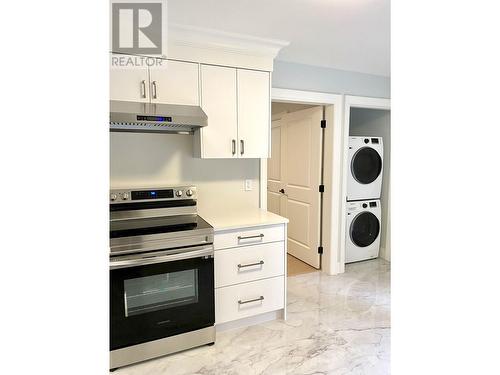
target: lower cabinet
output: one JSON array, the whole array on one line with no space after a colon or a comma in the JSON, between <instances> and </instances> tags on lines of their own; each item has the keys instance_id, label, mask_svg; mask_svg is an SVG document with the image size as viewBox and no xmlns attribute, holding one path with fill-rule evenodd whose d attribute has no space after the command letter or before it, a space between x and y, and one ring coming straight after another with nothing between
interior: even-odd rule
<instances>
[{"instance_id":1,"label":"lower cabinet","mask_svg":"<svg viewBox=\"0 0 500 375\"><path fill-rule=\"evenodd\" d=\"M274 311L285 309L286 281L286 259L285 224L248 228L243 228L235 230L216 232L214 237L215 253L215 283L216 325ZM246 242L247 237L251 240L258 238L260 242L251 241Z\"/></svg>"},{"instance_id":2,"label":"lower cabinet","mask_svg":"<svg viewBox=\"0 0 500 375\"><path fill-rule=\"evenodd\" d=\"M219 324L259 314L281 309L284 307L284 276L280 276L273 278L255 281L216 289L215 297L216 299L216 324Z\"/></svg>"},{"instance_id":3,"label":"lower cabinet","mask_svg":"<svg viewBox=\"0 0 500 375\"><path fill-rule=\"evenodd\" d=\"M285 261L284 250L284 242L276 242L272 243L221 250L216 253L215 260L215 287L221 287L228 286L245 282L261 279L284 275L284 265Z\"/></svg>"}]
</instances>

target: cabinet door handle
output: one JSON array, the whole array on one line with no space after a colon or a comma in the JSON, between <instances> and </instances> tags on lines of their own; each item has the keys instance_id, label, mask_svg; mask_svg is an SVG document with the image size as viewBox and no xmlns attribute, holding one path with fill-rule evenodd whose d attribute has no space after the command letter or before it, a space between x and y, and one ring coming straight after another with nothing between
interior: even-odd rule
<instances>
[{"instance_id":1,"label":"cabinet door handle","mask_svg":"<svg viewBox=\"0 0 500 375\"><path fill-rule=\"evenodd\" d=\"M279 190L280 193L285 194L285 190L283 188Z\"/></svg>"},{"instance_id":2,"label":"cabinet door handle","mask_svg":"<svg viewBox=\"0 0 500 375\"><path fill-rule=\"evenodd\" d=\"M244 140L240 140L240 154L243 155L244 153Z\"/></svg>"},{"instance_id":3,"label":"cabinet door handle","mask_svg":"<svg viewBox=\"0 0 500 375\"><path fill-rule=\"evenodd\" d=\"M142 80L141 83L141 96L142 98L146 98L146 84L145 80Z\"/></svg>"},{"instance_id":4,"label":"cabinet door handle","mask_svg":"<svg viewBox=\"0 0 500 375\"><path fill-rule=\"evenodd\" d=\"M239 236L237 237L238 241L244 240L247 239L252 239L256 238L263 239L264 235L264 234L260 233L262 234L257 235L247 236Z\"/></svg>"},{"instance_id":5,"label":"cabinet door handle","mask_svg":"<svg viewBox=\"0 0 500 375\"><path fill-rule=\"evenodd\" d=\"M261 260L258 262L246 264L239 264L237 265L238 269L249 267L260 265L263 265L265 261Z\"/></svg>"},{"instance_id":6,"label":"cabinet door handle","mask_svg":"<svg viewBox=\"0 0 500 375\"><path fill-rule=\"evenodd\" d=\"M232 141L232 155L235 155L236 153L236 141L234 138Z\"/></svg>"},{"instance_id":7,"label":"cabinet door handle","mask_svg":"<svg viewBox=\"0 0 500 375\"><path fill-rule=\"evenodd\" d=\"M242 301L243 300L238 300L238 304L242 305L245 304L253 302L262 301L264 300L264 296L260 296L260 297L253 299Z\"/></svg>"},{"instance_id":8,"label":"cabinet door handle","mask_svg":"<svg viewBox=\"0 0 500 375\"><path fill-rule=\"evenodd\" d=\"M152 83L153 99L157 99L157 88L156 81L153 81Z\"/></svg>"}]
</instances>

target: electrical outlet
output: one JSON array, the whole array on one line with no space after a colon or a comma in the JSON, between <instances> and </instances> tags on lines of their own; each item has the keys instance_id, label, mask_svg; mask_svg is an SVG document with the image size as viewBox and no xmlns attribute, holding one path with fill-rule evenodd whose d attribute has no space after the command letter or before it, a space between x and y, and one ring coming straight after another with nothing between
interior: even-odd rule
<instances>
[{"instance_id":1,"label":"electrical outlet","mask_svg":"<svg viewBox=\"0 0 500 375\"><path fill-rule=\"evenodd\" d=\"M245 181L245 191L251 191L252 189L252 180L248 179L246 180Z\"/></svg>"}]
</instances>

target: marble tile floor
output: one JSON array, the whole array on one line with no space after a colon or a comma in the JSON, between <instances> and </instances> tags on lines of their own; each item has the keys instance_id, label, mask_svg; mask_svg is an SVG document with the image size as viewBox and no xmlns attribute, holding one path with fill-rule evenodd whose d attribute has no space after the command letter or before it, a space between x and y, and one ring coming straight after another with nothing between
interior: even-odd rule
<instances>
[{"instance_id":1,"label":"marble tile floor","mask_svg":"<svg viewBox=\"0 0 500 375\"><path fill-rule=\"evenodd\" d=\"M380 259L346 265L346 273L331 277L318 272L288 277L288 316L286 321L275 321L253 326L218 333L216 345L202 347L118 369L112 374L117 375L151 375L155 374L176 375L248 375L267 374L271 375L382 374L390 374L390 263Z\"/></svg>"}]
</instances>

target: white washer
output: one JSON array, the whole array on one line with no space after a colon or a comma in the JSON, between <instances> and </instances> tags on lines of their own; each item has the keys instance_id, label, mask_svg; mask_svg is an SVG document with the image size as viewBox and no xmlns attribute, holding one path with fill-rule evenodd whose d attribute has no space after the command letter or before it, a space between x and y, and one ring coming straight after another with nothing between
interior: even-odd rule
<instances>
[{"instance_id":1,"label":"white washer","mask_svg":"<svg viewBox=\"0 0 500 375\"><path fill-rule=\"evenodd\" d=\"M379 254L381 226L381 213L380 200L367 200L365 201L347 202L346 211L346 239L345 262L347 263L377 258Z\"/></svg>"},{"instance_id":2,"label":"white washer","mask_svg":"<svg viewBox=\"0 0 500 375\"><path fill-rule=\"evenodd\" d=\"M383 165L383 142L382 137L370 137L372 136L360 137L349 137L349 148L348 152L349 158L349 170L347 184L347 201L355 200L378 199L381 197Z\"/></svg>"}]
</instances>

